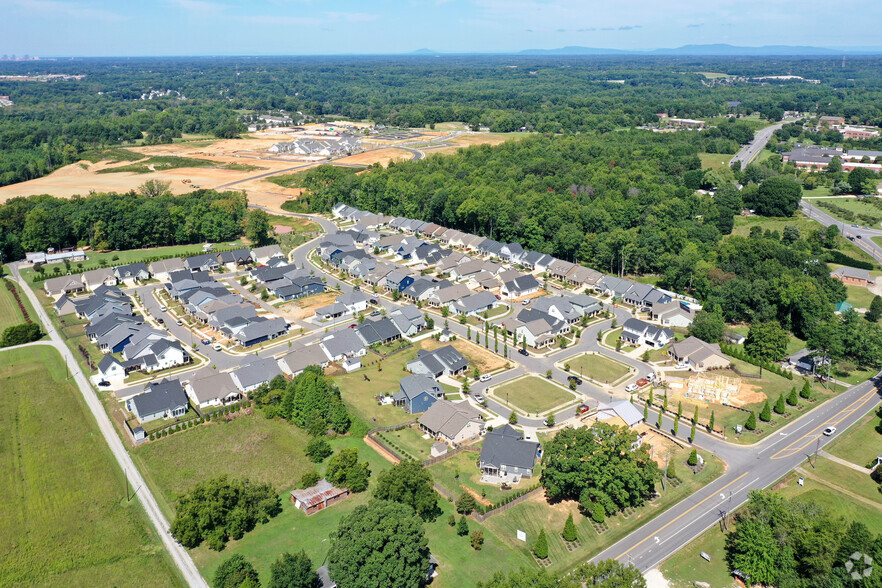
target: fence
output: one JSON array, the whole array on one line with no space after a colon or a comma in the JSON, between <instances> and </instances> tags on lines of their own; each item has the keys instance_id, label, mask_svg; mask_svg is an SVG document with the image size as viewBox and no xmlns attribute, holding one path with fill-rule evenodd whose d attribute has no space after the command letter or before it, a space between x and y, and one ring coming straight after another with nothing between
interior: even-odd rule
<instances>
[{"instance_id":1,"label":"fence","mask_svg":"<svg viewBox=\"0 0 882 588\"><path fill-rule=\"evenodd\" d=\"M503 504L494 507L483 512L475 512L473 515L478 522L483 522L489 517L503 512L527 500L537 493L544 489L538 481L534 486L528 489L524 489L521 493Z\"/></svg>"}]
</instances>

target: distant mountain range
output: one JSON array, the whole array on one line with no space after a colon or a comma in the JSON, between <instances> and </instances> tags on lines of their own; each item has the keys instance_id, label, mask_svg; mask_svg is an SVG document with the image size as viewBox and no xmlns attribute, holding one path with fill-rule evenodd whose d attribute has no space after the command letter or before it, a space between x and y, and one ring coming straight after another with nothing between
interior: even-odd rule
<instances>
[{"instance_id":1,"label":"distant mountain range","mask_svg":"<svg viewBox=\"0 0 882 588\"><path fill-rule=\"evenodd\" d=\"M809 46L770 45L755 47L719 44L696 45L692 44L674 48L663 48L648 50L627 50L573 46L551 49L532 49L499 53L503 54L564 56L591 55L647 55L684 56L836 56L845 54L856 55L882 54L882 47L828 48ZM440 55L445 53L423 48L410 53L414 55Z\"/></svg>"}]
</instances>

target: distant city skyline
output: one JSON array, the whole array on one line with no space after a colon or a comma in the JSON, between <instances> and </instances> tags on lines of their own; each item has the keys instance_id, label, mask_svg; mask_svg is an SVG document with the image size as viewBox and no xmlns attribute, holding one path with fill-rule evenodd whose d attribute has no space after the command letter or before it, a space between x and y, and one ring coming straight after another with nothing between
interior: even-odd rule
<instances>
[{"instance_id":1,"label":"distant city skyline","mask_svg":"<svg viewBox=\"0 0 882 588\"><path fill-rule=\"evenodd\" d=\"M576 46L628 50L647 50L697 44L728 44L742 46L784 45L862 49L880 47L874 24L882 23L882 2L860 2L853 9L865 26L857 26L854 18L843 18L843 4L806 0L797 11L789 4L750 0L734 3L721 0L671 0L661 3L614 3L592 0L381 0L374 2L306 0L157 0L6 0L0 30L0 54L54 56L269 55L391 54L411 52L423 48L445 53L491 53Z\"/></svg>"}]
</instances>

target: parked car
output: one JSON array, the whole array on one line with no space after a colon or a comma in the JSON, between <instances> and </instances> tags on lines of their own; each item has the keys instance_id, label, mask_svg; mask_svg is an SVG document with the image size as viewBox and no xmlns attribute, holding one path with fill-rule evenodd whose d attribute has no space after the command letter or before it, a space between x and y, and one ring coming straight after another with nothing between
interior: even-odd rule
<instances>
[{"instance_id":1,"label":"parked car","mask_svg":"<svg viewBox=\"0 0 882 588\"><path fill-rule=\"evenodd\" d=\"M489 374L482 374L479 379L482 382L486 382L490 380L492 376Z\"/></svg>"},{"instance_id":2,"label":"parked car","mask_svg":"<svg viewBox=\"0 0 882 588\"><path fill-rule=\"evenodd\" d=\"M625 391L630 393L635 391L638 389L638 385L636 383L632 383L625 387Z\"/></svg>"},{"instance_id":3,"label":"parked car","mask_svg":"<svg viewBox=\"0 0 882 588\"><path fill-rule=\"evenodd\" d=\"M176 321L176 323L178 326L182 326L183 325L183 321L179 319L179 320Z\"/></svg>"},{"instance_id":4,"label":"parked car","mask_svg":"<svg viewBox=\"0 0 882 588\"><path fill-rule=\"evenodd\" d=\"M373 298L369 300L370 305L371 304L374 305L378 304L378 300L374 298Z\"/></svg>"},{"instance_id":5,"label":"parked car","mask_svg":"<svg viewBox=\"0 0 882 588\"><path fill-rule=\"evenodd\" d=\"M103 387L105 387L110 386L110 382L105 380L103 380L98 382L98 386Z\"/></svg>"},{"instance_id":6,"label":"parked car","mask_svg":"<svg viewBox=\"0 0 882 588\"><path fill-rule=\"evenodd\" d=\"M529 357L529 353L524 349L520 349L519 348L518 353L526 357Z\"/></svg>"},{"instance_id":7,"label":"parked car","mask_svg":"<svg viewBox=\"0 0 882 588\"><path fill-rule=\"evenodd\" d=\"M361 290L360 286L357 285L353 287L353 291L359 291Z\"/></svg>"},{"instance_id":8,"label":"parked car","mask_svg":"<svg viewBox=\"0 0 882 588\"><path fill-rule=\"evenodd\" d=\"M529 304L530 304L531 300L529 299L524 299L526 300L522 301L522 305L525 306Z\"/></svg>"},{"instance_id":9,"label":"parked car","mask_svg":"<svg viewBox=\"0 0 882 588\"><path fill-rule=\"evenodd\" d=\"M589 406L585 404L581 404L579 407L579 414L584 414L590 411L590 407Z\"/></svg>"},{"instance_id":10,"label":"parked car","mask_svg":"<svg viewBox=\"0 0 882 588\"><path fill-rule=\"evenodd\" d=\"M478 393L475 393L473 397L477 402L482 404L484 403L484 399L482 395Z\"/></svg>"},{"instance_id":11,"label":"parked car","mask_svg":"<svg viewBox=\"0 0 882 588\"><path fill-rule=\"evenodd\" d=\"M828 427L824 429L823 434L826 436L830 436L834 435L836 431L836 427Z\"/></svg>"},{"instance_id":12,"label":"parked car","mask_svg":"<svg viewBox=\"0 0 882 588\"><path fill-rule=\"evenodd\" d=\"M222 346L218 343L216 343L211 347L216 351L220 351L222 350Z\"/></svg>"},{"instance_id":13,"label":"parked car","mask_svg":"<svg viewBox=\"0 0 882 588\"><path fill-rule=\"evenodd\" d=\"M165 312L167 311L167 307L163 305L164 306L160 306L160 311Z\"/></svg>"},{"instance_id":14,"label":"parked car","mask_svg":"<svg viewBox=\"0 0 882 588\"><path fill-rule=\"evenodd\" d=\"M654 382L656 378L656 374L654 373L650 373L644 377L649 382Z\"/></svg>"},{"instance_id":15,"label":"parked car","mask_svg":"<svg viewBox=\"0 0 882 588\"><path fill-rule=\"evenodd\" d=\"M862 239L862 236L860 235L856 235L856 239Z\"/></svg>"},{"instance_id":16,"label":"parked car","mask_svg":"<svg viewBox=\"0 0 882 588\"><path fill-rule=\"evenodd\" d=\"M684 370L689 368L688 364L680 363L679 363L674 366L674 369L679 370Z\"/></svg>"},{"instance_id":17,"label":"parked car","mask_svg":"<svg viewBox=\"0 0 882 588\"><path fill-rule=\"evenodd\" d=\"M164 324L164 319L160 317L160 318L157 319L157 322L160 324Z\"/></svg>"},{"instance_id":18,"label":"parked car","mask_svg":"<svg viewBox=\"0 0 882 588\"><path fill-rule=\"evenodd\" d=\"M373 311L368 315L372 317L378 316L382 313L378 310L374 310L376 311Z\"/></svg>"},{"instance_id":19,"label":"parked car","mask_svg":"<svg viewBox=\"0 0 882 588\"><path fill-rule=\"evenodd\" d=\"M582 384L583 383L582 379L576 376L572 375L571 375L567 377L568 382L574 382L577 386Z\"/></svg>"},{"instance_id":20,"label":"parked car","mask_svg":"<svg viewBox=\"0 0 882 588\"><path fill-rule=\"evenodd\" d=\"M643 387L649 384L649 381L644 378L639 378L636 383L637 387Z\"/></svg>"},{"instance_id":21,"label":"parked car","mask_svg":"<svg viewBox=\"0 0 882 588\"><path fill-rule=\"evenodd\" d=\"M651 308L649 307L641 307L639 310L639 312L643 313L647 313L651 312Z\"/></svg>"}]
</instances>

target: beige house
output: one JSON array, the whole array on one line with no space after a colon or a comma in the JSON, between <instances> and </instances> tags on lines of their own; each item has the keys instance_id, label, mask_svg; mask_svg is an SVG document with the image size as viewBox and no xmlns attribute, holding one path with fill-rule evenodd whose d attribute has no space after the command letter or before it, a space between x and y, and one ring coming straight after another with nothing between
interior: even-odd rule
<instances>
[{"instance_id":1,"label":"beige house","mask_svg":"<svg viewBox=\"0 0 882 588\"><path fill-rule=\"evenodd\" d=\"M420 428L436 438L455 445L479 436L484 431L484 423L480 414L466 402L453 403L445 399L439 399L432 404L418 420Z\"/></svg>"},{"instance_id":2,"label":"beige house","mask_svg":"<svg viewBox=\"0 0 882 588\"><path fill-rule=\"evenodd\" d=\"M688 364L690 371L698 371L727 368L731 363L730 359L722 353L718 344L709 344L695 337L689 337L681 342L672 344L667 354L679 363Z\"/></svg>"}]
</instances>

